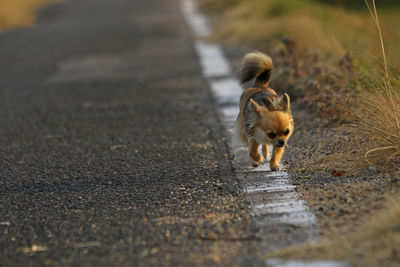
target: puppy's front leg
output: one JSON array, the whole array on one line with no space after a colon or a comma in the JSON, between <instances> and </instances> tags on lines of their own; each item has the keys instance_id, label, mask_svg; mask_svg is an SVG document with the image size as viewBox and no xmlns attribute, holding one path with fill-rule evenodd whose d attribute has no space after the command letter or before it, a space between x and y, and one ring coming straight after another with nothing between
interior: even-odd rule
<instances>
[{"instance_id":1,"label":"puppy's front leg","mask_svg":"<svg viewBox=\"0 0 400 267\"><path fill-rule=\"evenodd\" d=\"M284 147L282 147L274 146L272 156L270 162L270 167L271 171L278 171L280 170L279 163L282 156L284 152Z\"/></svg>"},{"instance_id":2,"label":"puppy's front leg","mask_svg":"<svg viewBox=\"0 0 400 267\"><path fill-rule=\"evenodd\" d=\"M259 144L256 140L252 139L250 140L249 149L249 155L253 162L252 166L254 167L258 167L264 160L263 156L259 154L258 150Z\"/></svg>"},{"instance_id":3,"label":"puppy's front leg","mask_svg":"<svg viewBox=\"0 0 400 267\"><path fill-rule=\"evenodd\" d=\"M269 156L269 148L268 144L262 144L262 154L265 160L267 160Z\"/></svg>"}]
</instances>

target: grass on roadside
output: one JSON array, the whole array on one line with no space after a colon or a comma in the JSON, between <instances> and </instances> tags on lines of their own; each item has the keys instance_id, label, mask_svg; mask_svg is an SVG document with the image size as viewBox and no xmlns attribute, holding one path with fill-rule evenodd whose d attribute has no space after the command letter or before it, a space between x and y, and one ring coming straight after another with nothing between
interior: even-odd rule
<instances>
[{"instance_id":1,"label":"grass on roadside","mask_svg":"<svg viewBox=\"0 0 400 267\"><path fill-rule=\"evenodd\" d=\"M365 3L376 26L379 34L379 41L381 49L383 65L383 70L380 74L374 75L368 74L364 76L365 80L359 79L359 84L361 89L349 102L349 111L346 115L354 120L353 124L349 126L350 130L349 134L352 141L350 144L354 145L356 149L352 148L353 155L365 151L364 156L365 161L370 165L375 165L382 170L383 167L393 167L389 169L400 170L400 82L398 76L389 71L386 55L381 25L379 19L376 7L375 0L365 0Z\"/></svg>"},{"instance_id":2,"label":"grass on roadside","mask_svg":"<svg viewBox=\"0 0 400 267\"><path fill-rule=\"evenodd\" d=\"M219 19L215 26L217 35L226 40L236 42L249 43L258 49L265 50L267 44L276 44L283 36L287 36L297 41L301 48L312 48L324 53L335 53L344 55L349 49L361 63L367 65L371 63L370 58L379 53L380 46L375 42L376 30L372 24L367 8L362 0L353 1L291 0L254 0L250 1L244 0L227 0L223 1L207 0L201 0L202 7L207 10L212 10L218 13ZM400 45L400 23L398 16L400 9L400 2L390 1L391 5L381 5L380 12L383 18L382 29L384 36L388 43L387 49L393 63L399 58L398 49ZM353 3L353 5L346 4L344 3ZM386 4L387 1L380 1ZM275 45L267 45L271 47Z\"/></svg>"},{"instance_id":3,"label":"grass on roadside","mask_svg":"<svg viewBox=\"0 0 400 267\"><path fill-rule=\"evenodd\" d=\"M60 1L58 0L0 0L0 31L1 31L18 27L28 26L32 26L36 22L36 18L35 13L38 9L49 3Z\"/></svg>"},{"instance_id":4,"label":"grass on roadside","mask_svg":"<svg viewBox=\"0 0 400 267\"><path fill-rule=\"evenodd\" d=\"M400 173L400 90L400 81L392 75L390 79L390 85L388 85L381 79L377 79L373 76L367 76L368 83L365 81L360 84L364 87L354 97L349 100L349 106L344 113L347 118L354 122L341 126L342 135L349 141L341 140L338 144L337 151L324 161L332 161L331 168L336 169L340 166L349 166L353 169L353 173L361 169L365 169L372 166L382 172L396 172Z\"/></svg>"}]
</instances>

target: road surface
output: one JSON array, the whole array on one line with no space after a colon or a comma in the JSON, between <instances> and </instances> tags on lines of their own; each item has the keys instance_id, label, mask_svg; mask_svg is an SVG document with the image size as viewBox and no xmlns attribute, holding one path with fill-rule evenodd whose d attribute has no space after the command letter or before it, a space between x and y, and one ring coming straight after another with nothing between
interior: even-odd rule
<instances>
[{"instance_id":1,"label":"road surface","mask_svg":"<svg viewBox=\"0 0 400 267\"><path fill-rule=\"evenodd\" d=\"M202 75L189 30L185 23L176 0L163 1L159 0L135 1L123 0L71 0L45 8L41 13L37 27L9 31L0 35L0 259L2 266L118 266L240 264L264 265L259 246L260 238L250 216L250 208L234 177L221 124L218 120L210 91Z\"/></svg>"}]
</instances>

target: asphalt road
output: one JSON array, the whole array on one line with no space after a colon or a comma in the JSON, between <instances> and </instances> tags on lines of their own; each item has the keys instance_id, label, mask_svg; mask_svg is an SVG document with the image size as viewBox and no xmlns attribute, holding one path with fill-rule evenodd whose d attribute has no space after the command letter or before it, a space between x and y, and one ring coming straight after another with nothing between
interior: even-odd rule
<instances>
[{"instance_id":1,"label":"asphalt road","mask_svg":"<svg viewBox=\"0 0 400 267\"><path fill-rule=\"evenodd\" d=\"M0 266L74 266L201 265L235 265L262 264L256 228L252 223L248 205L240 192L227 155L227 148L207 84L202 76L189 31L183 20L176 0L153 0L141 1L119 0L71 0L42 9L37 27L12 31L0 34Z\"/></svg>"}]
</instances>

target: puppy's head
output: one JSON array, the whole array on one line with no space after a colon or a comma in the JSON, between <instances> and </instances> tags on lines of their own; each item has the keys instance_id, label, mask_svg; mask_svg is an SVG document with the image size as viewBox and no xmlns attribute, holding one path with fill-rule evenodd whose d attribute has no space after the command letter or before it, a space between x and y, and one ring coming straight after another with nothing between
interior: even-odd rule
<instances>
[{"instance_id":1,"label":"puppy's head","mask_svg":"<svg viewBox=\"0 0 400 267\"><path fill-rule=\"evenodd\" d=\"M292 134L294 129L293 121L290 110L290 97L286 94L280 98L279 102L275 103L276 108L269 109L266 107L258 104L252 99L250 99L251 111L253 114L254 121L253 128L253 135L257 142L264 144L268 144L267 143L275 145L279 147L284 147Z\"/></svg>"}]
</instances>

